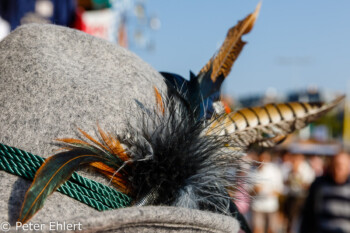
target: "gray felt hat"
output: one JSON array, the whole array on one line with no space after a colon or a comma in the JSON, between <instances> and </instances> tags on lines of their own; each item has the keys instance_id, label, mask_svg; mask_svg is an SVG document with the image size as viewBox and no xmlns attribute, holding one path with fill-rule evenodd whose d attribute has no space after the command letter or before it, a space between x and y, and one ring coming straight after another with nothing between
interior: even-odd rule
<instances>
[{"instance_id":1,"label":"gray felt hat","mask_svg":"<svg viewBox=\"0 0 350 233\"><path fill-rule=\"evenodd\" d=\"M166 92L166 87L160 74L134 54L118 46L75 30L51 25L31 25L19 27L0 43L0 143L19 148L44 157L52 155L57 148L52 141L56 138L75 137L78 127L95 136L97 121L104 130L116 132L123 130L126 119L130 120L138 107L137 101L147 107L155 106L154 85L162 92ZM50 222L81 224L81 229L85 232L166 232L180 231L185 232L238 232L239 224L234 218L202 211L171 207L134 207L100 212L56 191L47 200L43 208L32 218L31 223L41 223L41 231L48 231ZM0 223L9 222L12 226L10 230L15 231L15 225L25 193L31 182L0 170ZM90 174L82 174L103 183L101 178Z\"/></svg>"}]
</instances>

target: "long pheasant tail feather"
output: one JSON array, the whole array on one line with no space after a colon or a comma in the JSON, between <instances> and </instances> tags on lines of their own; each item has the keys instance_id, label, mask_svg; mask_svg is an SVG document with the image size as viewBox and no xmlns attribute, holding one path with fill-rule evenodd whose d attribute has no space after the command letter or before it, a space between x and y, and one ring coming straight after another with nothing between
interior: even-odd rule
<instances>
[{"instance_id":1,"label":"long pheasant tail feather","mask_svg":"<svg viewBox=\"0 0 350 233\"><path fill-rule=\"evenodd\" d=\"M309 123L317 119L325 114L339 104L344 99L344 95L329 103L311 103L295 102L275 104L268 104L262 107L244 108L238 111L223 115L214 120L209 127L207 134L232 134L235 144L241 146L247 146L254 143L258 143L262 146L272 146L284 139L284 137L295 130L301 129Z\"/></svg>"},{"instance_id":2,"label":"long pheasant tail feather","mask_svg":"<svg viewBox=\"0 0 350 233\"><path fill-rule=\"evenodd\" d=\"M224 78L228 76L235 61L239 55L243 48L246 42L242 41L242 36L250 32L253 27L258 15L261 6L260 2L253 13L249 15L228 31L226 38L221 47L218 53L211 58L208 62L200 71L198 75L204 74L209 72L211 80L215 83L217 79L221 74Z\"/></svg>"},{"instance_id":3,"label":"long pheasant tail feather","mask_svg":"<svg viewBox=\"0 0 350 233\"><path fill-rule=\"evenodd\" d=\"M24 223L28 221L39 209L41 209L47 197L54 191L63 183L70 178L71 174L81 165L93 162L105 162L107 159L97 155L92 155L80 153L72 153L70 151L57 154L47 159L37 172L34 179L25 196L24 202L22 207L18 221Z\"/></svg>"}]
</instances>

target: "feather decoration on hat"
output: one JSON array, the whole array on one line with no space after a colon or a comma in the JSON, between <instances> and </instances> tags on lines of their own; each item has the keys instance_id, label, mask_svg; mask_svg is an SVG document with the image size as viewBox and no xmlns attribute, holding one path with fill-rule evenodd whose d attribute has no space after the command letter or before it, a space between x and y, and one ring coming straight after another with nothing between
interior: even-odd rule
<instances>
[{"instance_id":1,"label":"feather decoration on hat","mask_svg":"<svg viewBox=\"0 0 350 233\"><path fill-rule=\"evenodd\" d=\"M227 193L240 191L239 183L250 182L248 177L242 178L236 174L244 170L245 161L241 158L245 148L249 145L256 142L266 144L274 141L276 137L285 135L324 114L338 104L342 97L329 104L288 103L241 110L233 113L214 117L209 121L203 120L197 121L182 102L175 98L162 98L157 90L155 94L158 104L154 111L140 111L137 125L128 124L127 135L113 135L105 132L98 126L100 139L96 140L84 131L80 130L86 140L68 138L58 139L67 150L51 157L44 163L38 171L33 182L26 195L19 220L25 222L42 207L45 199L49 195L71 176L72 172L84 164L94 167L99 172L107 176L118 190L132 197L135 205L166 205L205 210L232 216L232 199Z\"/></svg>"},{"instance_id":2,"label":"feather decoration on hat","mask_svg":"<svg viewBox=\"0 0 350 233\"><path fill-rule=\"evenodd\" d=\"M67 138L59 140L68 151L54 155L44 163L38 171L33 182L26 195L19 221L25 222L42 207L45 199L49 195L71 176L72 172L82 165L87 164L95 168L99 172L107 176L118 190L132 197L135 205L167 205L209 210L223 214L230 215L230 205L231 200L227 191L236 189L237 177L232 174L236 172L242 170L241 151L234 151L227 149L227 145L231 145L231 137L204 133L207 125L204 121L197 121L182 102L174 98L164 100L163 98L154 111L140 111L138 125L129 124L126 135L114 135L106 133L99 128L100 139L96 140L84 131L80 130L86 140ZM159 100L159 93L155 92L158 100Z\"/></svg>"}]
</instances>

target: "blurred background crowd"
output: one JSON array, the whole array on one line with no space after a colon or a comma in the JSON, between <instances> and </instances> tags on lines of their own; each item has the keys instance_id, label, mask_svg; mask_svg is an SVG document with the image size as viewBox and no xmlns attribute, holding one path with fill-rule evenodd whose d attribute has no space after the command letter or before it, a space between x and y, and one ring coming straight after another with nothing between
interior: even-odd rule
<instances>
[{"instance_id":1,"label":"blurred background crowd","mask_svg":"<svg viewBox=\"0 0 350 233\"><path fill-rule=\"evenodd\" d=\"M259 178L255 184L241 184L242 190L250 195L243 195L239 192L232 194L240 210L246 217L254 233L265 232L344 232L339 229L346 229L350 233L350 186L349 182L350 164L349 160L350 126L349 104L347 102L323 118L287 138L283 143L273 149L251 148L245 158L251 164L246 169L247 174ZM256 2L250 3L246 2L230 6L217 6L214 0L211 4L197 1L182 2L183 10L179 10L180 3L142 0L0 0L0 40L17 27L29 23L53 23L58 25L71 27L118 44L135 52L157 69L171 72L182 73L182 69L199 68L208 60L222 41L227 30L240 18L253 10ZM346 92L350 72L348 68L349 54L349 33L338 34L348 27L349 17L338 12L348 11L349 2L341 1L328 6L317 1L285 3L288 7L266 1L263 6L268 14L262 16L262 25L258 20L255 39L248 39L257 53L253 54L247 46L247 56L243 54L242 62L232 72L235 78L228 77L225 86L224 104L231 109L256 106L273 102L306 101L310 102L329 101L341 93ZM278 30L285 28L275 23L282 23L289 25L288 29L293 35L279 38ZM296 20L283 21L288 15L290 9L298 10L300 21ZM309 21L311 11L316 8L312 19L324 19L319 25L317 21ZM204 26L195 20L204 21L206 17L210 20ZM165 34L157 38L157 32L164 28ZM212 12L215 6L220 10L227 13L218 13ZM247 94L240 85L246 86L251 92ZM311 30L304 25L306 20L312 25ZM194 9L195 4L202 5L203 9ZM328 44L335 50L323 48ZM198 30L191 25L192 21L198 26ZM281 78L279 72L283 73L286 79ZM183 40L190 44L185 47ZM205 41L214 45L207 46ZM327 28L322 25L329 22ZM226 14L231 19L223 18ZM315 31L315 35L307 34ZM246 80L245 76L253 76ZM197 37L201 32L203 37ZM269 59L276 61L268 63ZM266 37L266 31L270 36Z\"/></svg>"},{"instance_id":2,"label":"blurred background crowd","mask_svg":"<svg viewBox=\"0 0 350 233\"><path fill-rule=\"evenodd\" d=\"M349 229L350 199L350 185L349 181L350 167L350 163L349 154L342 150L340 145L327 145L329 148L328 154L321 154L306 147L318 147L317 143L313 142L302 142L309 146L303 147L305 145L292 145L287 148L281 146L272 150L251 149L246 158L252 165L246 169L248 173L258 178L253 185L246 184L245 191L251 195L250 199L240 193L233 197L237 199L236 204L240 210L245 216L255 233L264 232L345 232L338 229L342 224L342 228Z\"/></svg>"}]
</instances>

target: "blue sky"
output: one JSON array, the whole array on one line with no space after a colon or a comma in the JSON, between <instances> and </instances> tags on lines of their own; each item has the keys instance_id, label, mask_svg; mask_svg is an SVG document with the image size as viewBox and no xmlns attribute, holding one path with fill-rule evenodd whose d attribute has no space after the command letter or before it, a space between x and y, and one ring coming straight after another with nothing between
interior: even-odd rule
<instances>
[{"instance_id":1,"label":"blue sky","mask_svg":"<svg viewBox=\"0 0 350 233\"><path fill-rule=\"evenodd\" d=\"M259 17L252 32L242 39L248 42L224 84L224 91L234 96L244 96L257 93L264 93L269 87L273 87L280 93L285 93L292 90L306 88L311 85L316 86L326 91L335 91L345 93L350 77L350 0L331 1L327 0L310 0L304 1L300 0L288 1L264 0L262 5ZM228 29L254 10L259 0L224 0L218 1L210 0L147 0L147 12L156 12L162 23L161 29L153 34L156 44L156 50L150 53L142 50L134 49L132 50L158 70L177 73L185 77L189 77L189 69L196 74L215 52L224 40Z\"/></svg>"}]
</instances>

